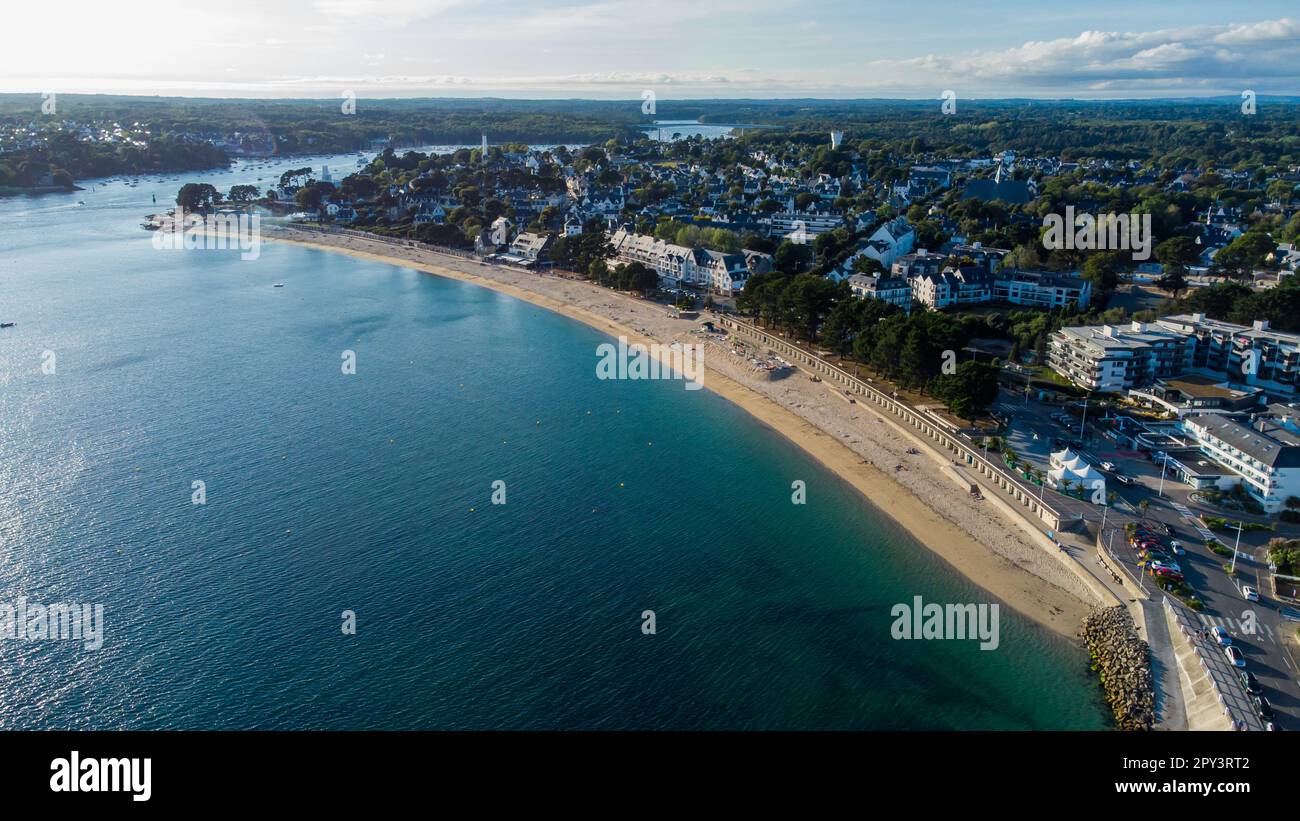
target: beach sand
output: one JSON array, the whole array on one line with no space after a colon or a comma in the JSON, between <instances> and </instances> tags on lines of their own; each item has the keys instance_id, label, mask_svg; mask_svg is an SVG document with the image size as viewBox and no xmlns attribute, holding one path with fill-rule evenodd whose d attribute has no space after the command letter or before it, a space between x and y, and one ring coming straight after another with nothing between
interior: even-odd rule
<instances>
[{"instance_id":1,"label":"beach sand","mask_svg":"<svg viewBox=\"0 0 1300 821\"><path fill-rule=\"evenodd\" d=\"M1076 576L1026 537L1024 529L987 505L969 498L952 475L945 474L947 458L858 402L853 405L834 389L800 372L772 381L723 345L711 341L705 350L705 386L799 446L966 577L1015 610L1064 636L1074 638L1082 620L1098 600ZM585 282L513 268L347 235L276 228L266 238L402 266L487 287L569 317L607 333L641 343L701 343L700 320L671 319L665 307ZM913 447L921 451L918 456L905 453Z\"/></svg>"}]
</instances>

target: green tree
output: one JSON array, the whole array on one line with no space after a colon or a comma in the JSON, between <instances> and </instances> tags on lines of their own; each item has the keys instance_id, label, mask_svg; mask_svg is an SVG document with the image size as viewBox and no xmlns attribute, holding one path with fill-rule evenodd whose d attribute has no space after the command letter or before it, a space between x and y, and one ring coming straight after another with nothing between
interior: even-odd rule
<instances>
[{"instance_id":1,"label":"green tree","mask_svg":"<svg viewBox=\"0 0 1300 821\"><path fill-rule=\"evenodd\" d=\"M206 183L186 183L180 189L176 198L176 204L186 211L204 210L213 207L221 202L221 195L214 186Z\"/></svg>"}]
</instances>

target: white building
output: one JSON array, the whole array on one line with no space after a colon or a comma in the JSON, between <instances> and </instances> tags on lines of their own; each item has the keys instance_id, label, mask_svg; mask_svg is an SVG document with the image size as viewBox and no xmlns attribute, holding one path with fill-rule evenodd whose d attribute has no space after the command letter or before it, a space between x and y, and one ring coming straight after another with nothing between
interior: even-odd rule
<instances>
[{"instance_id":1,"label":"white building","mask_svg":"<svg viewBox=\"0 0 1300 821\"><path fill-rule=\"evenodd\" d=\"M910 226L905 217L898 217L877 228L855 254L847 260L846 265L851 268L855 259L865 257L876 260L885 270L889 270L894 261L912 251L916 237L915 230Z\"/></svg>"},{"instance_id":2,"label":"white building","mask_svg":"<svg viewBox=\"0 0 1300 821\"><path fill-rule=\"evenodd\" d=\"M661 286L673 288L685 286L701 288L728 295L742 290L752 271L771 259L767 255L752 253L725 253L676 245L648 235L640 235L621 227L610 238L616 261L624 263L640 262L659 274Z\"/></svg>"},{"instance_id":3,"label":"white building","mask_svg":"<svg viewBox=\"0 0 1300 821\"><path fill-rule=\"evenodd\" d=\"M1158 326L1134 322L1126 326L1074 326L1060 329L1052 337L1049 350L1049 365L1059 374L1085 389L1102 392L1120 392L1180 373L1187 367L1188 355L1185 336Z\"/></svg>"},{"instance_id":4,"label":"white building","mask_svg":"<svg viewBox=\"0 0 1300 821\"><path fill-rule=\"evenodd\" d=\"M1242 487L1270 513L1283 509L1288 498L1300 495L1300 437L1288 417L1283 419L1238 417L1211 413L1188 417L1183 420L1183 429L1205 454L1240 474Z\"/></svg>"},{"instance_id":5,"label":"white building","mask_svg":"<svg viewBox=\"0 0 1300 821\"><path fill-rule=\"evenodd\" d=\"M992 295L991 276L981 268L971 266L960 268L949 268L936 274L922 274L911 279L913 301L933 309L938 310L953 306L976 304L988 301Z\"/></svg>"},{"instance_id":6,"label":"white building","mask_svg":"<svg viewBox=\"0 0 1300 821\"><path fill-rule=\"evenodd\" d=\"M1168 316L1148 324L1062 328L1053 336L1050 361L1054 370L1081 386L1092 390L1117 391L1149 385L1155 380L1193 373L1224 380L1230 385L1258 388L1273 394L1294 395L1300 380L1300 335L1270 330L1267 321L1257 320L1249 327L1207 318L1202 314Z\"/></svg>"},{"instance_id":7,"label":"white building","mask_svg":"<svg viewBox=\"0 0 1300 821\"><path fill-rule=\"evenodd\" d=\"M1049 309L1068 307L1086 308L1090 301L1092 284L1083 278L1053 273L1013 269L999 271L993 278L992 298L1016 304Z\"/></svg>"},{"instance_id":8,"label":"white building","mask_svg":"<svg viewBox=\"0 0 1300 821\"><path fill-rule=\"evenodd\" d=\"M859 298L875 299L899 306L905 311L910 312L913 298L911 283L904 277L873 277L860 274L856 274L848 278L852 293Z\"/></svg>"}]
</instances>

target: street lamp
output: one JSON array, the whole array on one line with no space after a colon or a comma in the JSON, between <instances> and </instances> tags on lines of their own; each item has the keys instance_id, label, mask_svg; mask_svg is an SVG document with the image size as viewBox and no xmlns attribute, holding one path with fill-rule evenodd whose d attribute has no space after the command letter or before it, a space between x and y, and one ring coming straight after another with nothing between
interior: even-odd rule
<instances>
[{"instance_id":1,"label":"street lamp","mask_svg":"<svg viewBox=\"0 0 1300 821\"><path fill-rule=\"evenodd\" d=\"M1169 459L1168 454L1164 454L1162 459L1160 480L1157 495L1161 497L1163 496L1163 486L1167 469L1167 463Z\"/></svg>"},{"instance_id":2,"label":"street lamp","mask_svg":"<svg viewBox=\"0 0 1300 821\"><path fill-rule=\"evenodd\" d=\"M1238 521L1237 535L1234 546L1230 574L1235 573L1235 566L1242 532L1244 528L1243 522Z\"/></svg>"}]
</instances>

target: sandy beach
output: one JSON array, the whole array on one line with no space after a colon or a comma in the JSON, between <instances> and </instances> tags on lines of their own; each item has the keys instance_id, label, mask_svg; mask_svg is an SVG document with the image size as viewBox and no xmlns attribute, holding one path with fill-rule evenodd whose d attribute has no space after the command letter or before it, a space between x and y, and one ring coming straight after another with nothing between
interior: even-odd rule
<instances>
[{"instance_id":1,"label":"sandy beach","mask_svg":"<svg viewBox=\"0 0 1300 821\"><path fill-rule=\"evenodd\" d=\"M704 386L738 406L807 452L960 572L1007 605L1060 634L1073 638L1084 616L1098 600L1077 577L1027 538L1023 529L995 509L970 498L944 470L948 458L859 403L852 404L826 383L812 381L800 371L773 381L725 344L700 332L700 320L672 319L664 307L585 282L526 271L348 235L279 228L267 232L266 239L303 245L397 265L490 288L582 322L611 335L643 343L706 343ZM908 448L920 449L920 454L906 454Z\"/></svg>"}]
</instances>

